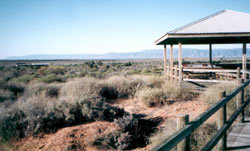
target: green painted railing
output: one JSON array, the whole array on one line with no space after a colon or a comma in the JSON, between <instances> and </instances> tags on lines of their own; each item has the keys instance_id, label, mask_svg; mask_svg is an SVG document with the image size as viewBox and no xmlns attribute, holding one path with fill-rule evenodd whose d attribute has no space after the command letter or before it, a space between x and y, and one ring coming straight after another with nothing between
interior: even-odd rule
<instances>
[{"instance_id":1,"label":"green painted railing","mask_svg":"<svg viewBox=\"0 0 250 151\"><path fill-rule=\"evenodd\" d=\"M227 131L240 114L242 114L242 118L241 120L243 123L244 119L244 108L249 104L250 100L250 98L248 98L245 102L244 99L244 91L246 87L250 84L250 80L249 80L240 85L234 90L229 94L224 97L206 111L190 122L185 126L181 129L176 132L171 136L155 147L150 150L155 151L167 151L172 149L178 144L189 136L200 126L209 118L221 109L222 110L224 111L223 115L225 116L222 118L226 120L222 123L224 123L214 136L201 150L204 151L209 151L213 149L216 144L218 144L218 141L225 136L223 142L224 140L224 147L223 144L220 150L224 150L228 149L226 146L226 133ZM227 121L226 118L226 106L228 102L238 94L242 94L241 95L240 101L241 99L240 105ZM187 150L191 147L185 147L188 148L184 150Z\"/></svg>"}]
</instances>

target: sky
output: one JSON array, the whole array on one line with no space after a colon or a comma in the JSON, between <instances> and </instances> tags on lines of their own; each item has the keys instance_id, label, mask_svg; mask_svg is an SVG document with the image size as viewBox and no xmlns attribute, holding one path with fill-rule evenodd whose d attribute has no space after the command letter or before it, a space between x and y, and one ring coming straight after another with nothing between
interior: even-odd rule
<instances>
[{"instance_id":1,"label":"sky","mask_svg":"<svg viewBox=\"0 0 250 151\"><path fill-rule=\"evenodd\" d=\"M250 0L157 0L0 0L0 60L10 56L19 56L35 54L92 54L94 53L99 54L111 52L130 52L151 49L162 49L162 46L155 46L154 41L169 31L196 20L225 9L250 13ZM217 46L220 47L239 47L238 45L228 46ZM201 48L205 46L190 46L194 48Z\"/></svg>"}]
</instances>

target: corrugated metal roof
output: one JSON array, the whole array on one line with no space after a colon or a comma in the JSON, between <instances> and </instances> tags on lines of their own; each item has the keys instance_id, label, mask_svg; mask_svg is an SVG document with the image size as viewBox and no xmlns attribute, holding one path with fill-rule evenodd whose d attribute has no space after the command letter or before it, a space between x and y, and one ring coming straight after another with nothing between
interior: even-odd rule
<instances>
[{"instance_id":1,"label":"corrugated metal roof","mask_svg":"<svg viewBox=\"0 0 250 151\"><path fill-rule=\"evenodd\" d=\"M215 33L245 33L245 32L249 33L250 31L250 14L246 13L233 11L229 10L225 10L221 11L191 23L171 31L166 34L195 34L200 33L198 34Z\"/></svg>"}]
</instances>

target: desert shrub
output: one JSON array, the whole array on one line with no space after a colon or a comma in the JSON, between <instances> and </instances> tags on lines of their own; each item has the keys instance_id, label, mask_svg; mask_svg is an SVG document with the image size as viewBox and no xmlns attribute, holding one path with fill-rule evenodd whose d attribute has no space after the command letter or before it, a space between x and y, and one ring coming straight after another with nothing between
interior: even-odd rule
<instances>
[{"instance_id":1,"label":"desert shrub","mask_svg":"<svg viewBox=\"0 0 250 151\"><path fill-rule=\"evenodd\" d=\"M160 106L166 103L167 99L169 98L166 94L163 89L159 88L146 88L141 90L136 93L136 97L140 100L146 105L150 107Z\"/></svg>"},{"instance_id":2,"label":"desert shrub","mask_svg":"<svg viewBox=\"0 0 250 151\"><path fill-rule=\"evenodd\" d=\"M18 98L20 96L22 96L25 90L25 85L21 83L15 82L8 82L8 84L4 86L4 90L11 92L14 99L14 100Z\"/></svg>"},{"instance_id":3,"label":"desert shrub","mask_svg":"<svg viewBox=\"0 0 250 151\"><path fill-rule=\"evenodd\" d=\"M175 132L176 132L176 122L171 119L167 119L167 120L163 122L165 123L161 125L167 125L163 127L161 127L154 133L150 136L149 141L149 142L152 147L152 148L160 144Z\"/></svg>"},{"instance_id":4,"label":"desert shrub","mask_svg":"<svg viewBox=\"0 0 250 151\"><path fill-rule=\"evenodd\" d=\"M170 103L174 101L183 100L183 101L186 100L192 99L193 95L191 92L183 88L182 88L174 83L167 81L163 82L162 86L160 80L159 83L157 82L159 86L159 87L154 88L146 87L145 88L138 91L137 90L136 97L146 105L150 107L159 106L163 105L167 103Z\"/></svg>"},{"instance_id":5,"label":"desert shrub","mask_svg":"<svg viewBox=\"0 0 250 151\"><path fill-rule=\"evenodd\" d=\"M85 70L84 70L80 71L80 73L78 75L78 77L83 77L87 75L89 73Z\"/></svg>"},{"instance_id":6,"label":"desert shrub","mask_svg":"<svg viewBox=\"0 0 250 151\"><path fill-rule=\"evenodd\" d=\"M60 90L61 84L54 84L56 83L50 84L40 83L37 83L29 85L25 92L26 97L38 96L40 97L57 98L59 96L59 92Z\"/></svg>"},{"instance_id":7,"label":"desert shrub","mask_svg":"<svg viewBox=\"0 0 250 151\"><path fill-rule=\"evenodd\" d=\"M107 133L102 136L99 137L94 140L93 145L98 147L101 149L117 149L124 150L133 149L137 147L144 147L148 144L149 140L149 135L155 132L156 128L156 126L160 123L161 119L144 119L136 118L135 116L131 115L126 115L124 116L119 118L114 121L117 126L118 126L118 130L110 132Z\"/></svg>"},{"instance_id":8,"label":"desert shrub","mask_svg":"<svg viewBox=\"0 0 250 151\"><path fill-rule=\"evenodd\" d=\"M217 127L215 123L211 124L210 123L206 123L202 125L192 133L190 138L191 146L191 150L201 150L204 145L214 136L217 131Z\"/></svg>"},{"instance_id":9,"label":"desert shrub","mask_svg":"<svg viewBox=\"0 0 250 151\"><path fill-rule=\"evenodd\" d=\"M65 67L61 66L57 66L51 65L47 67L41 67L41 68L37 70L37 73L41 75L56 74L56 75L59 74L64 74L66 70Z\"/></svg>"},{"instance_id":10,"label":"desert shrub","mask_svg":"<svg viewBox=\"0 0 250 151\"><path fill-rule=\"evenodd\" d=\"M99 93L100 95L101 96L108 100L112 100L117 98L118 97L118 93L116 89L112 87L107 86L103 86L100 91Z\"/></svg>"},{"instance_id":11,"label":"desert shrub","mask_svg":"<svg viewBox=\"0 0 250 151\"><path fill-rule=\"evenodd\" d=\"M5 101L8 100L14 100L15 99L13 95L13 93L12 93L8 90L6 90L0 89L0 103Z\"/></svg>"},{"instance_id":12,"label":"desert shrub","mask_svg":"<svg viewBox=\"0 0 250 151\"><path fill-rule=\"evenodd\" d=\"M40 75L45 75L46 73L46 69L48 68L44 66L40 68L37 70L37 73Z\"/></svg>"},{"instance_id":13,"label":"desert shrub","mask_svg":"<svg viewBox=\"0 0 250 151\"><path fill-rule=\"evenodd\" d=\"M65 70L65 67L61 66L55 66L49 65L51 66L48 66L47 70L47 74L64 74Z\"/></svg>"},{"instance_id":14,"label":"desert shrub","mask_svg":"<svg viewBox=\"0 0 250 151\"><path fill-rule=\"evenodd\" d=\"M130 62L126 62L128 63L124 63L124 66L131 66L133 64Z\"/></svg>"},{"instance_id":15,"label":"desert shrub","mask_svg":"<svg viewBox=\"0 0 250 151\"><path fill-rule=\"evenodd\" d=\"M19 74L16 68L14 67L6 67L6 69L5 67L3 71L2 69L1 77L3 80L8 81L14 78L18 77Z\"/></svg>"},{"instance_id":16,"label":"desert shrub","mask_svg":"<svg viewBox=\"0 0 250 151\"><path fill-rule=\"evenodd\" d=\"M1 72L4 68L4 66L0 66L0 70Z\"/></svg>"},{"instance_id":17,"label":"desert shrub","mask_svg":"<svg viewBox=\"0 0 250 151\"><path fill-rule=\"evenodd\" d=\"M33 83L38 82L50 83L55 82L65 82L66 81L65 77L58 75L52 74L50 74L43 77L39 78L38 78L32 81L35 82Z\"/></svg>"},{"instance_id":18,"label":"desert shrub","mask_svg":"<svg viewBox=\"0 0 250 151\"><path fill-rule=\"evenodd\" d=\"M5 89L6 85L7 85L7 81L6 81L1 78L0 79L0 89Z\"/></svg>"},{"instance_id":19,"label":"desert shrub","mask_svg":"<svg viewBox=\"0 0 250 151\"><path fill-rule=\"evenodd\" d=\"M142 72L142 73L147 74L151 72L151 71L147 69L143 69Z\"/></svg>"},{"instance_id":20,"label":"desert shrub","mask_svg":"<svg viewBox=\"0 0 250 151\"><path fill-rule=\"evenodd\" d=\"M1 138L5 141L16 138L17 139L25 136L25 130L27 126L27 124L24 119L25 117L25 115L22 110L21 110L14 106L11 106L10 108L3 110L0 111L0 138Z\"/></svg>"},{"instance_id":21,"label":"desert shrub","mask_svg":"<svg viewBox=\"0 0 250 151\"><path fill-rule=\"evenodd\" d=\"M99 95L101 90L105 85L97 80L97 79L90 77L86 77L82 78L76 78L69 81L64 84L61 91L62 97L62 99L72 102L73 102L80 99L80 98L84 98L86 96L97 96Z\"/></svg>"},{"instance_id":22,"label":"desert shrub","mask_svg":"<svg viewBox=\"0 0 250 151\"><path fill-rule=\"evenodd\" d=\"M100 80L95 78L89 77L85 77L83 78L76 78L67 82L62 88L62 95L63 99L71 101L77 100L80 98L86 96L84 95L95 96L99 96L103 98L108 101L110 100L117 99L115 98L119 97L119 92L115 86L111 85L105 81Z\"/></svg>"},{"instance_id":23,"label":"desert shrub","mask_svg":"<svg viewBox=\"0 0 250 151\"><path fill-rule=\"evenodd\" d=\"M151 76L136 76L141 79L145 82L146 85L144 86L151 88L161 88L163 84L164 85L166 81L164 78L164 77L153 75L149 75Z\"/></svg>"},{"instance_id":24,"label":"desert shrub","mask_svg":"<svg viewBox=\"0 0 250 151\"><path fill-rule=\"evenodd\" d=\"M138 89L139 91L139 89L144 86L144 81L142 80L138 77L126 76L128 77L122 76L114 76L107 78L105 81L106 84L116 89L118 93L118 98L123 98L130 97L134 96L134 95Z\"/></svg>"},{"instance_id":25,"label":"desert shrub","mask_svg":"<svg viewBox=\"0 0 250 151\"><path fill-rule=\"evenodd\" d=\"M11 80L13 81L20 82L27 83L33 80L35 77L34 75L26 75L13 79Z\"/></svg>"},{"instance_id":26,"label":"desert shrub","mask_svg":"<svg viewBox=\"0 0 250 151\"><path fill-rule=\"evenodd\" d=\"M25 135L35 135L41 132L49 133L50 132L54 132L58 129L65 126L64 117L64 115L62 111L57 109L54 107L55 105L40 97L31 97L25 100L21 100L16 104L20 110L22 110L26 117L24 120L27 122L28 126L26 130L25 131Z\"/></svg>"},{"instance_id":27,"label":"desert shrub","mask_svg":"<svg viewBox=\"0 0 250 151\"><path fill-rule=\"evenodd\" d=\"M216 84L211 86L205 91L200 95L199 99L204 102L205 102L210 105L212 105L216 103L216 102L220 100L219 96L219 92L226 91L227 95L228 94L238 86L234 83L222 83L220 84ZM235 97L228 103L227 104L227 111L230 116L235 110L236 108L236 97Z\"/></svg>"},{"instance_id":28,"label":"desert shrub","mask_svg":"<svg viewBox=\"0 0 250 151\"><path fill-rule=\"evenodd\" d=\"M131 135L127 133L123 133L120 131L116 130L114 131L108 132L105 134L96 138L92 144L92 145L97 147L97 149L115 149L124 150L128 149L129 145L131 141Z\"/></svg>"}]
</instances>

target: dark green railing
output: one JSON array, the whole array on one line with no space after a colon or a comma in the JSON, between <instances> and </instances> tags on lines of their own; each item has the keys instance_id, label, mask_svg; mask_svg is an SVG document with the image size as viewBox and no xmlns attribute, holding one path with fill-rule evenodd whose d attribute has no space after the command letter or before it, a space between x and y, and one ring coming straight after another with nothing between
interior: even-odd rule
<instances>
[{"instance_id":1,"label":"dark green railing","mask_svg":"<svg viewBox=\"0 0 250 151\"><path fill-rule=\"evenodd\" d=\"M217 132L213 138L200 150L204 151L208 151L212 150L219 140L225 136L224 139L224 145L221 150L225 150L229 148L226 147L226 133L227 131L240 114L242 114L242 118L241 121L244 121L244 108L249 104L250 100L250 98L248 98L245 102L244 99L244 89L250 84L250 80L249 80L240 85L234 90L231 93L224 97L206 111L190 122L185 126L181 129L176 132L171 136L165 140L161 141L163 142L150 150L155 151L167 151L172 149L178 144L189 136L200 126L209 118L217 112L218 110L222 109L224 112L224 121L222 126ZM241 95L240 101L241 99L240 105L227 121L226 118L226 106L228 102L238 94L242 94ZM191 147L186 147L189 148Z\"/></svg>"}]
</instances>

